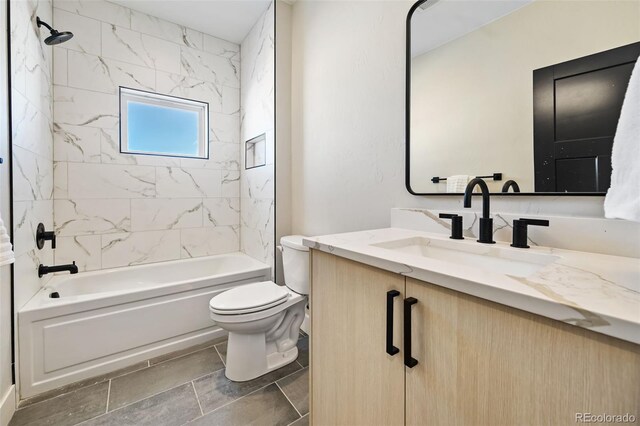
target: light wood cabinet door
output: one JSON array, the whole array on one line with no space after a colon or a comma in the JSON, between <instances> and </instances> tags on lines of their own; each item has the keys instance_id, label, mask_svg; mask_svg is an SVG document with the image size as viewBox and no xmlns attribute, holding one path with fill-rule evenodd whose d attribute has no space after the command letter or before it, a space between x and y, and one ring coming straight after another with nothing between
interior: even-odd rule
<instances>
[{"instance_id":1,"label":"light wood cabinet door","mask_svg":"<svg viewBox=\"0 0 640 426\"><path fill-rule=\"evenodd\" d=\"M311 421L314 426L404 425L404 369L402 357L402 337L401 316L405 282L404 277L312 249L311 266L312 285L310 302L312 315L311 332ZM394 300L394 345L401 351L392 357L386 353L386 305L387 291L397 290L399 294Z\"/></svg>"},{"instance_id":2,"label":"light wood cabinet door","mask_svg":"<svg viewBox=\"0 0 640 426\"><path fill-rule=\"evenodd\" d=\"M630 413L638 417L640 413L640 346L440 287L407 278L406 294L419 300L412 308L412 354L419 362L414 368L406 368L406 424L411 425L575 425L577 413L607 414L612 415Z\"/></svg>"}]
</instances>

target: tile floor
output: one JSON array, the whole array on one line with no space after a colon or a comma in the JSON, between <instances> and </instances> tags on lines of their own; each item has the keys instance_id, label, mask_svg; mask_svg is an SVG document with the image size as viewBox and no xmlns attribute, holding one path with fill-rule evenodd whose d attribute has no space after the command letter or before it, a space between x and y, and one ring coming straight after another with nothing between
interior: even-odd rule
<instances>
[{"instance_id":1,"label":"tile floor","mask_svg":"<svg viewBox=\"0 0 640 426\"><path fill-rule=\"evenodd\" d=\"M25 401L13 417L10 426L34 425L64 426L69 425L132 425L175 426L187 424L200 425L270 425L297 426L308 425L308 336L302 335L298 342L299 357L296 362L249 382L237 383L230 381L223 375L227 341L221 340L150 360L132 367L118 375L85 382L82 387L73 386L62 393L49 399Z\"/></svg>"}]
</instances>

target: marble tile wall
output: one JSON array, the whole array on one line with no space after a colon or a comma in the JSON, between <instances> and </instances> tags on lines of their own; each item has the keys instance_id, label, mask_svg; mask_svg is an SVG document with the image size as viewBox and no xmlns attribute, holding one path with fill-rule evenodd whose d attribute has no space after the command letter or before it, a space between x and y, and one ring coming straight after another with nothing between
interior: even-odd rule
<instances>
[{"instance_id":1,"label":"marble tile wall","mask_svg":"<svg viewBox=\"0 0 640 426\"><path fill-rule=\"evenodd\" d=\"M52 50L42 41L48 33L37 28L36 15L48 23L52 18L52 2L48 0L25 0L10 2L12 134L13 163L14 229L13 240L16 257L15 267L16 279L14 303L17 309L25 304L50 277L38 278L37 269L40 263L53 264L53 253L51 249L37 250L34 235L37 224L42 221L49 230L53 227L53 147L52 130L53 126L52 91Z\"/></svg>"},{"instance_id":2,"label":"marble tile wall","mask_svg":"<svg viewBox=\"0 0 640 426\"><path fill-rule=\"evenodd\" d=\"M241 44L241 60L242 64L241 77L241 139L243 144L241 159L241 249L249 255L272 266L273 272L274 256L274 154L275 150L274 137L274 65L275 61L274 40L274 7L272 2L268 9L261 17ZM244 142L262 134L266 134L266 165L246 170L244 168Z\"/></svg>"},{"instance_id":3,"label":"marble tile wall","mask_svg":"<svg viewBox=\"0 0 640 426\"><path fill-rule=\"evenodd\" d=\"M53 191L54 222L58 238L55 262L65 263L75 260L81 270L92 270L239 251L240 241L240 46L118 5L100 0L54 0L52 21L57 29L74 31L75 38L53 49L53 147L48 154L54 166L42 167L42 173L53 173L53 183L39 190ZM119 153L119 118L118 87L123 86L209 102L210 112L210 160L128 155ZM24 192L30 187L25 181Z\"/></svg>"}]
</instances>

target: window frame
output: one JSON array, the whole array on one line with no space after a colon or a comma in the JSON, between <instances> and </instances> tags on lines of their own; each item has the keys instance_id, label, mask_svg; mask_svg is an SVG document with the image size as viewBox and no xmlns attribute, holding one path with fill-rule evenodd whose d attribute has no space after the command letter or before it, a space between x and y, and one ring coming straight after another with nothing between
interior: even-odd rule
<instances>
[{"instance_id":1,"label":"window frame","mask_svg":"<svg viewBox=\"0 0 640 426\"><path fill-rule=\"evenodd\" d=\"M209 103L205 101L201 101L174 96L122 86L119 86L119 152L123 154L183 158L208 160L210 158L209 145ZM198 139L199 149L197 155L187 155L175 153L158 152L150 151L139 151L130 149L128 142L127 126L128 124L128 100L138 101L147 105L158 106L197 112L199 117L198 122Z\"/></svg>"}]
</instances>

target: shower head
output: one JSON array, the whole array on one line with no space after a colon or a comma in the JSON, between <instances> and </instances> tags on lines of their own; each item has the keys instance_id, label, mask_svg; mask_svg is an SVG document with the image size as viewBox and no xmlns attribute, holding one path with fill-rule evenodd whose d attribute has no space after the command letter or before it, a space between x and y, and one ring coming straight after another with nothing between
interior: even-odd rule
<instances>
[{"instance_id":1,"label":"shower head","mask_svg":"<svg viewBox=\"0 0 640 426\"><path fill-rule=\"evenodd\" d=\"M44 26L49 30L51 35L44 40L45 44L50 45L55 45L60 44L67 41L73 37L73 33L66 31L60 32L54 29L49 25L38 17L37 17L36 21L38 29L39 27Z\"/></svg>"}]
</instances>

